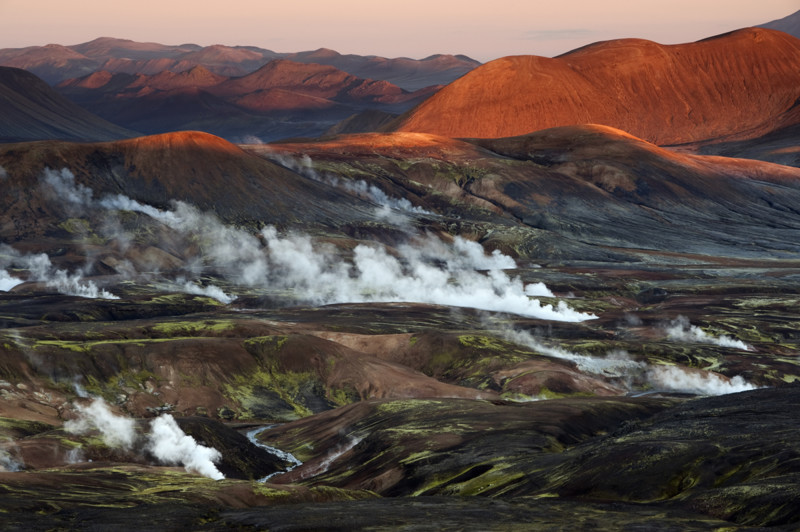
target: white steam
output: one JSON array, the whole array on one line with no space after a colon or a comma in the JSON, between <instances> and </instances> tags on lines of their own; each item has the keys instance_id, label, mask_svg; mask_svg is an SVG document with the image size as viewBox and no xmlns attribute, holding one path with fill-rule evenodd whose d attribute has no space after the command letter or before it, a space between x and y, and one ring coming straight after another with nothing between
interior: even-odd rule
<instances>
[{"instance_id":1,"label":"white steam","mask_svg":"<svg viewBox=\"0 0 800 532\"><path fill-rule=\"evenodd\" d=\"M668 324L666 328L667 337L672 340L689 343L703 343L749 351L753 349L743 342L725 335L720 336L715 338L709 335L697 326L691 325L688 318L684 316L679 316Z\"/></svg>"},{"instance_id":2,"label":"white steam","mask_svg":"<svg viewBox=\"0 0 800 532\"><path fill-rule=\"evenodd\" d=\"M697 370L689 370L676 366L656 366L649 369L647 373L649 381L656 388L705 395L721 395L746 391L756 389L757 387L745 381L742 377L737 375L730 379L713 372Z\"/></svg>"},{"instance_id":3,"label":"white steam","mask_svg":"<svg viewBox=\"0 0 800 532\"><path fill-rule=\"evenodd\" d=\"M214 285L207 285L203 286L191 281L187 281L178 287L183 291L189 294L209 297L227 305L236 299L236 297L225 293L222 289Z\"/></svg>"},{"instance_id":4,"label":"white steam","mask_svg":"<svg viewBox=\"0 0 800 532\"><path fill-rule=\"evenodd\" d=\"M756 389L757 387L747 382L740 376L729 378L714 372L705 370L684 368L680 366L653 366L647 363L633 360L627 352L618 350L610 352L604 357L598 357L576 354L558 347L547 346L529 332L516 330L500 331L500 336L504 339L527 347L541 354L573 362L582 371L602 378L613 379L615 383L624 384L630 392L637 388L649 387L658 391L689 393L701 395L721 395Z\"/></svg>"},{"instance_id":5,"label":"white steam","mask_svg":"<svg viewBox=\"0 0 800 532\"><path fill-rule=\"evenodd\" d=\"M21 471L24 467L24 463L19 460L13 456L5 449L0 449L0 472L14 472Z\"/></svg>"},{"instance_id":6,"label":"white steam","mask_svg":"<svg viewBox=\"0 0 800 532\"><path fill-rule=\"evenodd\" d=\"M86 407L76 403L75 408L78 413L78 419L65 421L64 428L68 433L83 434L92 430L96 430L100 432L105 444L111 447L121 447L125 449L131 449L136 441L136 425L134 420L116 415L112 412L105 401L97 398Z\"/></svg>"},{"instance_id":7,"label":"white steam","mask_svg":"<svg viewBox=\"0 0 800 532\"><path fill-rule=\"evenodd\" d=\"M161 463L171 465L182 465L188 472L195 472L218 481L224 477L214 464L221 459L221 454L215 449L198 444L194 438L184 433L170 414L163 414L150 423L150 432L146 437L144 447ZM93 400L88 406L74 405L78 415L77 419L65 422L64 427L68 433L83 434L94 430L99 431L106 446L132 450L137 441L136 424L133 419L115 415L102 398Z\"/></svg>"},{"instance_id":8,"label":"white steam","mask_svg":"<svg viewBox=\"0 0 800 532\"><path fill-rule=\"evenodd\" d=\"M72 187L76 190L64 191L64 197L73 199L85 207L90 204L98 208L132 210L143 213L167 226L200 248L202 256L191 264L195 274L211 269L236 285L292 293L294 298L317 304L372 302L414 302L472 308L511 313L541 319L576 322L596 318L591 314L575 311L562 302L543 305L535 296L554 297L541 282L525 286L519 278L507 275L503 270L517 268L514 260L497 251L487 256L479 244L456 237L451 245L430 236L418 237L410 244L398 246L394 255L380 244L356 246L349 258L342 257L334 247L313 241L310 236L296 233L281 236L274 227L266 227L257 236L225 225L212 215L203 213L187 203L174 202L172 211L163 211L123 196L108 197L92 203L90 190L75 184L69 171L49 172L48 184L64 188ZM202 287L195 283L182 281L178 285L185 291L212 296L223 302L229 302L235 297L211 286Z\"/></svg>"},{"instance_id":9,"label":"white steam","mask_svg":"<svg viewBox=\"0 0 800 532\"><path fill-rule=\"evenodd\" d=\"M23 283L24 281L20 279L14 277L10 275L5 269L0 270L0 291L9 291L18 285Z\"/></svg>"},{"instance_id":10,"label":"white steam","mask_svg":"<svg viewBox=\"0 0 800 532\"><path fill-rule=\"evenodd\" d=\"M287 155L271 152L270 159L294 171L307 178L339 188L355 196L379 205L374 214L379 218L383 218L393 222L401 223L405 220L398 217L396 211L408 213L433 215L434 214L418 206L414 206L408 199L391 197L378 187L363 180L350 180L342 179L329 173L321 173L316 170L310 157L306 154L299 158L294 158Z\"/></svg>"},{"instance_id":11,"label":"white steam","mask_svg":"<svg viewBox=\"0 0 800 532\"><path fill-rule=\"evenodd\" d=\"M11 288L19 284L19 280L9 275L5 269L11 265L28 270L30 275L30 280L44 283L46 287L54 289L62 294L88 298L118 299L118 297L100 288L92 281L85 281L80 272L72 273L54 267L46 254L30 255L20 253L12 247L5 244L0 244L0 290L5 286Z\"/></svg>"},{"instance_id":12,"label":"white steam","mask_svg":"<svg viewBox=\"0 0 800 532\"><path fill-rule=\"evenodd\" d=\"M84 185L75 182L75 175L68 169L64 168L59 171L53 170L49 168L45 168L42 179L45 189L56 201L60 202L72 212L75 212L78 208L87 206L91 203L92 197L92 190Z\"/></svg>"},{"instance_id":13,"label":"white steam","mask_svg":"<svg viewBox=\"0 0 800 532\"><path fill-rule=\"evenodd\" d=\"M151 422L151 431L147 448L157 459L163 463L175 465L183 465L188 472L195 472L217 481L226 477L219 471L214 463L219 461L222 456L218 450L198 444L194 438L184 433L170 414L163 414Z\"/></svg>"},{"instance_id":14,"label":"white steam","mask_svg":"<svg viewBox=\"0 0 800 532\"><path fill-rule=\"evenodd\" d=\"M4 179L8 177L7 171L5 169L1 164L0 167L0 179Z\"/></svg>"}]
</instances>

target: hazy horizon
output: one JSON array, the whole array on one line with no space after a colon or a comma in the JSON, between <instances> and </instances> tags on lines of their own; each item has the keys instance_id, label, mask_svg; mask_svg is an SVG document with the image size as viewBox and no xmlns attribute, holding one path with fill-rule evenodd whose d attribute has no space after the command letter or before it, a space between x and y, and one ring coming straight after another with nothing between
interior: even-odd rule
<instances>
[{"instance_id":1,"label":"hazy horizon","mask_svg":"<svg viewBox=\"0 0 800 532\"><path fill-rule=\"evenodd\" d=\"M666 44L689 42L749 26L761 24L790 15L798 9L796 0L709 0L702 2L686 0L656 1L609 0L601 3L584 0L570 0L554 4L521 0L496 0L488 10L484 2L470 1L436 3L412 0L387 8L362 0L343 0L335 4L318 0L272 5L254 0L240 0L221 8L219 3L179 0L168 2L149 0L110 2L98 0L81 0L80 5L52 0L38 1L0 0L0 49L50 44L76 45L102 36L173 45L190 43L206 46L214 44L256 46L284 53L329 48L345 54L422 58L435 54L464 54L482 62L508 55L526 54L554 56L593 42L619 38L643 38Z\"/></svg>"}]
</instances>

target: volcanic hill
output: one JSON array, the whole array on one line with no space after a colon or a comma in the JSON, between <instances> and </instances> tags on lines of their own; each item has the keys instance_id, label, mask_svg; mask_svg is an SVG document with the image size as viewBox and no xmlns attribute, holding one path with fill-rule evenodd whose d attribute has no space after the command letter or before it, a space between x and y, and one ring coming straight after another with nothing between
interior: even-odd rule
<instances>
[{"instance_id":1,"label":"volcanic hill","mask_svg":"<svg viewBox=\"0 0 800 532\"><path fill-rule=\"evenodd\" d=\"M516 56L499 59L478 67L398 119L388 130L422 132L455 137L493 138L520 135L556 126L596 123L620 129L659 145L679 144L709 139L737 139L754 138L798 122L797 108L800 95L800 40L782 32L750 28L688 44L666 46L645 40L627 39L595 43L552 59L534 56Z\"/></svg>"}]
</instances>

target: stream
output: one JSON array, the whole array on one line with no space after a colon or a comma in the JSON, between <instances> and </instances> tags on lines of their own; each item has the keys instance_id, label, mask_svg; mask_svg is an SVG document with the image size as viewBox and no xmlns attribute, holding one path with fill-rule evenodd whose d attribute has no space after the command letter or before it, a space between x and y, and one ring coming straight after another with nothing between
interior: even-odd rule
<instances>
[{"instance_id":1,"label":"stream","mask_svg":"<svg viewBox=\"0 0 800 532\"><path fill-rule=\"evenodd\" d=\"M264 444L257 440L256 436L260 433L275 426L276 425L268 425L266 426L258 427L247 432L246 435L250 442L258 447L263 449L273 455L291 464L285 471L277 471L258 480L259 483L264 483L273 477L290 471L301 465L303 463L290 453L281 450Z\"/></svg>"}]
</instances>

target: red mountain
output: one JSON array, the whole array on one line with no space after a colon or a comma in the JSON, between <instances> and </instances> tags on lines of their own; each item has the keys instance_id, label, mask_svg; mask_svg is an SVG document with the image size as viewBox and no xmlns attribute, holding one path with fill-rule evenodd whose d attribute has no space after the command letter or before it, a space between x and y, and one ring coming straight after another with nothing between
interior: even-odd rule
<instances>
[{"instance_id":1,"label":"red mountain","mask_svg":"<svg viewBox=\"0 0 800 532\"><path fill-rule=\"evenodd\" d=\"M391 130L424 132L456 137L492 138L519 135L555 126L594 123L611 126L658 144L678 144L712 138L752 138L797 122L796 107L800 97L800 40L781 32L761 29L746 29L689 44L667 46L644 40L628 39L596 43L553 59L534 56L505 57L481 66L451 84L392 124Z\"/></svg>"}]
</instances>

